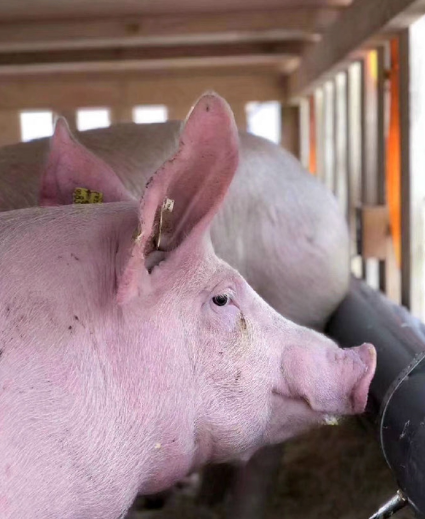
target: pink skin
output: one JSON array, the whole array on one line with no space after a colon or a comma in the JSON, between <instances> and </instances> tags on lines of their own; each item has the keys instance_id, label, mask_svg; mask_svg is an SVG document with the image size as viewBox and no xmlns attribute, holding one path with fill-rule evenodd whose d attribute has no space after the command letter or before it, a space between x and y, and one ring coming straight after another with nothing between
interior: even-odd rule
<instances>
[{"instance_id":1,"label":"pink skin","mask_svg":"<svg viewBox=\"0 0 425 519\"><path fill-rule=\"evenodd\" d=\"M71 137L66 121L60 117L57 122L47 163L42 178L39 200L41 206L67 205L73 203L73 191L78 187L89 186L94 191L102 191L104 197L103 202L127 201L135 200L127 190L111 168ZM84 179L82 174L84 171Z\"/></svg>"},{"instance_id":2,"label":"pink skin","mask_svg":"<svg viewBox=\"0 0 425 519\"><path fill-rule=\"evenodd\" d=\"M208 231L212 219L222 203L238 163L238 139L233 117L225 101L213 94L201 98L185 125L178 153L155 174L138 205L132 201L99 205L57 207L16 211L0 215L2 289L0 296L0 480L0 516L5 519L94 518L115 519L127 510L137 492L150 493L162 490L205 463L246 458L262 446L282 441L324 421L327 415L363 412L375 366L375 350L370 344L345 352L324 336L286 320L265 303L236 271L215 256ZM165 215L160 250L155 250L159 210L165 197L175 200L174 211ZM225 296L225 304L218 307L216 296ZM142 231L134 241L134 230Z\"/></svg>"},{"instance_id":3,"label":"pink skin","mask_svg":"<svg viewBox=\"0 0 425 519\"><path fill-rule=\"evenodd\" d=\"M320 330L330 315L347 293L350 273L348 232L345 220L334 197L317 178L308 173L294 157L282 148L264 139L239 131L239 165L223 205L212 222L211 237L217 255L239 271L251 285L276 311L300 324ZM58 125L54 139L42 139L0 148L0 211L37 206L39 202L40 180L42 175L49 182L47 197L54 206L72 202L72 182L77 180L83 186L104 192L105 201L117 200L117 178L137 201L143 194L145 184L164 162L176 152L183 123L177 121L155 124L120 124L105 128L78 133L78 146L63 121ZM50 176L53 171L62 192L52 189Z\"/></svg>"}]
</instances>

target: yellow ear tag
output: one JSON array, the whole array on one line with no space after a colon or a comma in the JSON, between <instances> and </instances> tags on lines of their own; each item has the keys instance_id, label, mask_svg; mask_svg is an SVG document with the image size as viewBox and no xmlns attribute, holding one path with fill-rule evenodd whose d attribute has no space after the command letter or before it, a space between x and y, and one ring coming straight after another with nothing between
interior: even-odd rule
<instances>
[{"instance_id":1,"label":"yellow ear tag","mask_svg":"<svg viewBox=\"0 0 425 519\"><path fill-rule=\"evenodd\" d=\"M103 193L95 191L90 190L85 188L78 187L74 190L73 197L73 204L90 204L103 203Z\"/></svg>"}]
</instances>

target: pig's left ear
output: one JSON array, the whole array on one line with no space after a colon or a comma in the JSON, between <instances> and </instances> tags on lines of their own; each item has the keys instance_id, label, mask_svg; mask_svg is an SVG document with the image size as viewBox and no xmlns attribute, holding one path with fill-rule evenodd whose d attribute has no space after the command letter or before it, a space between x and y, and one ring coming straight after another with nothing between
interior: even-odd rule
<instances>
[{"instance_id":1,"label":"pig's left ear","mask_svg":"<svg viewBox=\"0 0 425 519\"><path fill-rule=\"evenodd\" d=\"M155 257L163 257L176 249L186 240L195 241L203 237L223 201L238 166L239 154L239 138L232 111L226 102L216 94L211 93L202 96L189 114L181 134L178 152L158 170L148 184L140 204L140 230L134 244L131 257L121 277L118 293L119 302L124 302L139 293L139 285L143 283L139 268L150 269L155 262Z\"/></svg>"},{"instance_id":2,"label":"pig's left ear","mask_svg":"<svg viewBox=\"0 0 425 519\"><path fill-rule=\"evenodd\" d=\"M134 200L121 181L111 167L77 141L72 135L65 119L61 117L56 121L55 130L50 142L50 152L42 176L39 197L39 205L44 206L68 205L73 203L77 188L82 188L101 194L103 202L113 202Z\"/></svg>"}]
</instances>

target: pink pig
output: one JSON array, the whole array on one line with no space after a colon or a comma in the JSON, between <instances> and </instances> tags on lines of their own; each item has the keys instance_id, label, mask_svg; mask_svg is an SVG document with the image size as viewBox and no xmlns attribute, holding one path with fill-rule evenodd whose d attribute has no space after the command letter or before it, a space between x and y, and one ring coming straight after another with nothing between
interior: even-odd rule
<instances>
[{"instance_id":1,"label":"pink pig","mask_svg":"<svg viewBox=\"0 0 425 519\"><path fill-rule=\"evenodd\" d=\"M136 494L161 491L204 463L247 458L262 446L280 442L326 420L328 415L362 413L375 367L375 350L370 344L343 351L324 336L286 320L265 303L232 268L215 256L207 230L221 205L238 164L238 137L233 117L227 104L216 95L206 95L197 103L185 125L177 154L159 169L149 183L139 204L134 201L13 211L0 214L1 268L0 321L0 516L4 519L56 519L117 518L126 512Z\"/></svg>"}]
</instances>

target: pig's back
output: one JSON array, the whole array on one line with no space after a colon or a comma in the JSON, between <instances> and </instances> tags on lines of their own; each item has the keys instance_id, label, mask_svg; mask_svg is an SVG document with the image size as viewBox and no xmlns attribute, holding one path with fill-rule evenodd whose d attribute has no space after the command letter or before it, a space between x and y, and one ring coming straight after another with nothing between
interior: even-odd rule
<instances>
[{"instance_id":1,"label":"pig's back","mask_svg":"<svg viewBox=\"0 0 425 519\"><path fill-rule=\"evenodd\" d=\"M177 121L171 121L164 123L142 124L129 123L114 125L108 128L99 129L82 132L76 132L77 139L85 146L110 165L121 179L126 187L133 193L139 195L143 192L146 181L174 152L177 148L180 130L182 122ZM50 138L44 138L25 143L20 143L0 148L0 211L4 211L37 206L41 174L49 151Z\"/></svg>"}]
</instances>

